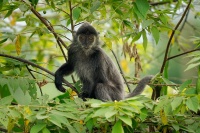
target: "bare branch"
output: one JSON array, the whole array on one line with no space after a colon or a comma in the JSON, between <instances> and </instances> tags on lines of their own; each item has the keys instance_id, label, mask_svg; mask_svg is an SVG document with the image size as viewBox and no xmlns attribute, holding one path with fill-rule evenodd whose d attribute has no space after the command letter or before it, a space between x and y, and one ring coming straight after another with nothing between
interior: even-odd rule
<instances>
[{"instance_id":1,"label":"bare branch","mask_svg":"<svg viewBox=\"0 0 200 133\"><path fill-rule=\"evenodd\" d=\"M174 29L173 31L172 29L172 33L168 42L166 49L164 58L162 66L160 72L162 74L164 70L165 65L167 61L168 53L172 39L175 33L175 32L181 23L187 12L188 11L192 0L190 0L181 18Z\"/></svg>"},{"instance_id":2,"label":"bare branch","mask_svg":"<svg viewBox=\"0 0 200 133\"><path fill-rule=\"evenodd\" d=\"M180 56L190 53L197 51L199 51L200 49L200 48L198 49L191 50L180 54L178 54L167 58L167 61Z\"/></svg>"},{"instance_id":3,"label":"bare branch","mask_svg":"<svg viewBox=\"0 0 200 133\"><path fill-rule=\"evenodd\" d=\"M32 72L31 73L31 68L30 70L27 64L26 67L29 72L34 79L36 79ZM37 81L37 84L40 90L41 96L43 96L43 93L41 87Z\"/></svg>"},{"instance_id":4,"label":"bare branch","mask_svg":"<svg viewBox=\"0 0 200 133\"><path fill-rule=\"evenodd\" d=\"M124 80L127 87L129 91L130 92L131 92L129 84L128 84L123 72L118 60L113 50L111 49L110 49L115 58L115 59L120 70L120 72Z\"/></svg>"}]
</instances>

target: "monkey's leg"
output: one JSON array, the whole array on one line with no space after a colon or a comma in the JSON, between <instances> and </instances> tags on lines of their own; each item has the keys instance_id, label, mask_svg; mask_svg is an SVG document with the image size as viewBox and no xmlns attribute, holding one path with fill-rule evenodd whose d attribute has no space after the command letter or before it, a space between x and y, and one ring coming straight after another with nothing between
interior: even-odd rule
<instances>
[{"instance_id":1,"label":"monkey's leg","mask_svg":"<svg viewBox=\"0 0 200 133\"><path fill-rule=\"evenodd\" d=\"M121 86L115 86L111 84L102 83L98 83L96 86L95 91L94 89L94 94L96 99L99 99L103 101L113 101L115 100L120 101L120 100L124 99L124 97L123 90L119 87Z\"/></svg>"},{"instance_id":2,"label":"monkey's leg","mask_svg":"<svg viewBox=\"0 0 200 133\"><path fill-rule=\"evenodd\" d=\"M96 85L95 91L94 89L95 98L103 101L112 101L112 98L111 98L109 90L111 89L107 84L99 83Z\"/></svg>"}]
</instances>

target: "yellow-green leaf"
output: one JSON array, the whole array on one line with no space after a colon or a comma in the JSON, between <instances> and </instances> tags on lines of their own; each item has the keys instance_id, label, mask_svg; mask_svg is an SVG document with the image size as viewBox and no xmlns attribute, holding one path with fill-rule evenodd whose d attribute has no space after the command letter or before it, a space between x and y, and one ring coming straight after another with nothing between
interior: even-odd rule
<instances>
[{"instance_id":1,"label":"yellow-green leaf","mask_svg":"<svg viewBox=\"0 0 200 133\"><path fill-rule=\"evenodd\" d=\"M21 53L21 38L20 34L18 35L17 36L15 44L16 51L18 55Z\"/></svg>"}]
</instances>

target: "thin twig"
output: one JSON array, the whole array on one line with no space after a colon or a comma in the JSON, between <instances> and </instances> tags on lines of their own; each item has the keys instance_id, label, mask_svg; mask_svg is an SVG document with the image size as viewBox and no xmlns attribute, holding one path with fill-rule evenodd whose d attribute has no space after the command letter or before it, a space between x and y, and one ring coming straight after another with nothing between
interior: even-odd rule
<instances>
[{"instance_id":1,"label":"thin twig","mask_svg":"<svg viewBox=\"0 0 200 133\"><path fill-rule=\"evenodd\" d=\"M1 54L0 52L0 56L9 58L17 60L24 63L32 66L40 69L41 70L42 70L53 76L54 76L56 75L52 72L34 63L24 59L12 56L5 54ZM79 95L79 94L75 87L72 85L67 81L63 79L63 83L64 83Z\"/></svg>"},{"instance_id":2,"label":"thin twig","mask_svg":"<svg viewBox=\"0 0 200 133\"><path fill-rule=\"evenodd\" d=\"M123 72L118 60L113 50L111 49L110 49L115 58L115 59L120 70L120 72L124 80L129 91L130 92L131 92L129 84L128 84Z\"/></svg>"},{"instance_id":3,"label":"thin twig","mask_svg":"<svg viewBox=\"0 0 200 133\"><path fill-rule=\"evenodd\" d=\"M180 54L178 54L167 58L167 61L172 59L186 54L191 53L195 51L199 51L200 49L200 48L198 49L191 50Z\"/></svg>"},{"instance_id":4,"label":"thin twig","mask_svg":"<svg viewBox=\"0 0 200 133\"><path fill-rule=\"evenodd\" d=\"M74 28L73 19L73 14L72 13L73 9L71 4L71 0L69 0L69 6L70 10L69 8L70 12L70 16L69 14L70 18L71 24L71 31L74 32Z\"/></svg>"},{"instance_id":5,"label":"thin twig","mask_svg":"<svg viewBox=\"0 0 200 133\"><path fill-rule=\"evenodd\" d=\"M181 18L174 29L173 31L172 29L172 33L168 42L166 49L164 58L162 66L160 72L162 74L164 70L165 65L167 61L168 53L172 39L175 33L175 32L179 26L186 14L189 9L190 5L192 0L190 0Z\"/></svg>"},{"instance_id":6,"label":"thin twig","mask_svg":"<svg viewBox=\"0 0 200 133\"><path fill-rule=\"evenodd\" d=\"M37 80L36 79L32 72L31 73L31 68L30 70L27 64L26 67L29 72L33 78L33 79ZM37 82L36 82L40 90L41 96L43 96L43 94L40 84Z\"/></svg>"}]
</instances>

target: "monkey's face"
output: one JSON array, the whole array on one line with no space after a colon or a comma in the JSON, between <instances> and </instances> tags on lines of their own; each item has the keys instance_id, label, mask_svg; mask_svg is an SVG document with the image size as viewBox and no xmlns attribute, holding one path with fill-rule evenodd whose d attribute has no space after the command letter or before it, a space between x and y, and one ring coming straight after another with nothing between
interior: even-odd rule
<instances>
[{"instance_id":1,"label":"monkey's face","mask_svg":"<svg viewBox=\"0 0 200 133\"><path fill-rule=\"evenodd\" d=\"M96 38L96 36L92 34L87 35L89 34L81 34L78 36L78 40L82 47L83 48L87 50L91 49L95 44Z\"/></svg>"}]
</instances>

